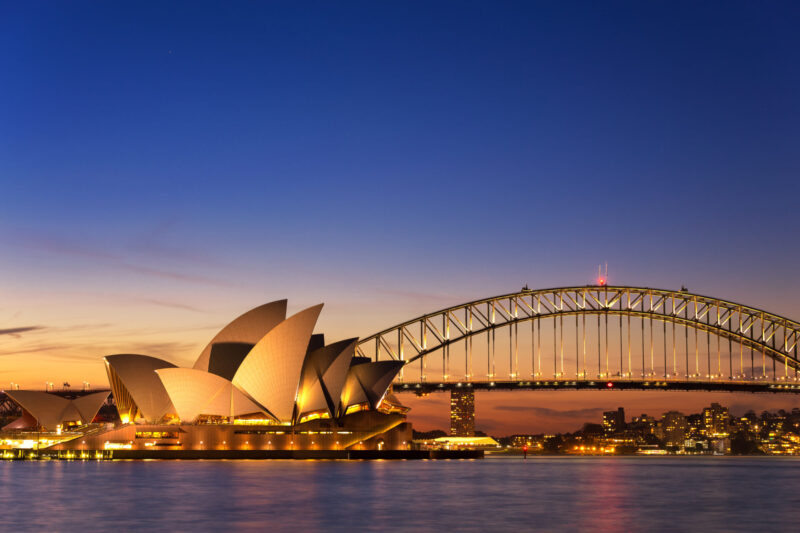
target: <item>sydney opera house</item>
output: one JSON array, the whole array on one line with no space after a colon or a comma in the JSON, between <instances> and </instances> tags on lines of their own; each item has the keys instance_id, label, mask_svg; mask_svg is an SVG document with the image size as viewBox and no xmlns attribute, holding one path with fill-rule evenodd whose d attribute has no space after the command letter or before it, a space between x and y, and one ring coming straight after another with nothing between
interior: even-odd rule
<instances>
[{"instance_id":1,"label":"sydney opera house","mask_svg":"<svg viewBox=\"0 0 800 533\"><path fill-rule=\"evenodd\" d=\"M107 391L68 399L41 391L5 391L22 408L22 416L3 428L2 435L35 430L51 438L36 443L51 450L91 451L102 450L164 450L187 451L210 450L376 450L405 449L411 441L411 427L405 420L406 410L390 392L390 385L403 364L397 361L376 361L356 356L356 338L325 344L324 335L313 332L323 304L306 309L286 318L287 300L279 300L248 311L223 328L200 353L192 368L181 368L165 360L148 355L118 354L103 358L119 420L114 423L92 422L109 395Z\"/></svg>"}]
</instances>

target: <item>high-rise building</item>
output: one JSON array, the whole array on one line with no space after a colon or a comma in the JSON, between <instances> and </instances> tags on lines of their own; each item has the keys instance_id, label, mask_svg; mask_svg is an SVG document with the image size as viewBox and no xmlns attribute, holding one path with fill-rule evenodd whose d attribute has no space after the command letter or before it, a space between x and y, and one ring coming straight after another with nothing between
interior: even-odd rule
<instances>
[{"instance_id":1,"label":"high-rise building","mask_svg":"<svg viewBox=\"0 0 800 533\"><path fill-rule=\"evenodd\" d=\"M703 428L706 436L711 437L722 437L729 435L729 412L727 407L724 407L717 403L712 403L711 406L703 409Z\"/></svg>"},{"instance_id":2,"label":"high-rise building","mask_svg":"<svg viewBox=\"0 0 800 533\"><path fill-rule=\"evenodd\" d=\"M605 434L612 434L624 430L625 426L625 419L624 408L620 407L615 411L608 411L603 413L603 426Z\"/></svg>"},{"instance_id":3,"label":"high-rise building","mask_svg":"<svg viewBox=\"0 0 800 533\"><path fill-rule=\"evenodd\" d=\"M686 416L682 413L675 411L664 412L660 427L661 437L667 446L675 446L682 447L688 434L689 425Z\"/></svg>"},{"instance_id":4,"label":"high-rise building","mask_svg":"<svg viewBox=\"0 0 800 533\"><path fill-rule=\"evenodd\" d=\"M474 389L469 389L451 390L450 411L450 436L469 437L474 436L475 431L474 396Z\"/></svg>"},{"instance_id":5,"label":"high-rise building","mask_svg":"<svg viewBox=\"0 0 800 533\"><path fill-rule=\"evenodd\" d=\"M700 439L705 436L704 422L703 413L694 413L686 416L688 427L687 432L687 438L691 437L695 439Z\"/></svg>"},{"instance_id":6,"label":"high-rise building","mask_svg":"<svg viewBox=\"0 0 800 533\"><path fill-rule=\"evenodd\" d=\"M636 417L632 417L631 422L627 426L627 430L632 430L637 434L641 436L654 434L656 429L657 423L655 418L646 414Z\"/></svg>"}]
</instances>

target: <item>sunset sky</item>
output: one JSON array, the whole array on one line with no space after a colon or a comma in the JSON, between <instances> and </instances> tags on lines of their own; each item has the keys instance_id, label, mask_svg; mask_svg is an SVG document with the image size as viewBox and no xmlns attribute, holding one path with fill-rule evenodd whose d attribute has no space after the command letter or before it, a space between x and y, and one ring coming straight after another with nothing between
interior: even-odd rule
<instances>
[{"instance_id":1,"label":"sunset sky","mask_svg":"<svg viewBox=\"0 0 800 533\"><path fill-rule=\"evenodd\" d=\"M106 385L101 356L121 352L146 353L189 366L220 326L252 306L288 297L290 313L325 301L318 329L330 340L367 335L428 311L519 289L587 284L607 260L611 283L692 290L800 319L798 216L800 185L800 6L794 2L709 4L698 2L432 2L243 2L225 6L201 2L154 4L17 2L0 9L0 387L44 388L44 382ZM566 392L479 394L476 426L496 434L570 430L620 404L633 414L699 409L715 400L743 410L800 406L793 396ZM447 395L405 396L419 429L447 428Z\"/></svg>"}]
</instances>

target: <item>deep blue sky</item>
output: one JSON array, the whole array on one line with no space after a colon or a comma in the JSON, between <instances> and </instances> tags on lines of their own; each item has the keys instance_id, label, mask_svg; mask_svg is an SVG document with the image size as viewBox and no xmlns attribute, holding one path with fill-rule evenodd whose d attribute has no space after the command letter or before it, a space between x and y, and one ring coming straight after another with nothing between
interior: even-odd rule
<instances>
[{"instance_id":1,"label":"deep blue sky","mask_svg":"<svg viewBox=\"0 0 800 533\"><path fill-rule=\"evenodd\" d=\"M723 3L435 3L238 3L235 8L193 3L143 6L133 3L7 5L3 11L0 162L4 188L3 224L34 230L66 232L112 246L118 237L156 220L172 220L192 246L221 238L228 253L253 242L295 251L298 235L304 259L349 249L377 268L385 266L376 253L403 262L462 261L470 251L503 258L522 243L513 255L531 262L538 258L612 260L612 271L641 254L680 251L712 257L736 247L760 246L767 253L786 244L796 207L800 106L800 9L789 4Z\"/></svg>"},{"instance_id":2,"label":"deep blue sky","mask_svg":"<svg viewBox=\"0 0 800 533\"><path fill-rule=\"evenodd\" d=\"M742 301L799 319L797 216L800 162L800 6L793 2L319 2L155 3L5 2L0 8L0 307L0 327L102 325L123 341L125 326L182 323L187 329L209 327L270 298L288 297L299 306L325 300L334 337L368 334L421 312L529 285L536 287L587 283L598 262L609 261L612 282L675 288L684 283L695 291ZM187 360L208 332L193 340L153 337L165 357ZM51 345L30 339L32 354ZM100 333L90 328L84 347Z\"/></svg>"}]
</instances>

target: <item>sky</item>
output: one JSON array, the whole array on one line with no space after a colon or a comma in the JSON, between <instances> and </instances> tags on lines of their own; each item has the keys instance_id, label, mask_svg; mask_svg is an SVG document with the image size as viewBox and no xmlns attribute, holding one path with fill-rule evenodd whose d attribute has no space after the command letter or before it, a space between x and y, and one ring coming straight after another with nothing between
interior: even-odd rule
<instances>
[{"instance_id":1,"label":"sky","mask_svg":"<svg viewBox=\"0 0 800 533\"><path fill-rule=\"evenodd\" d=\"M519 289L590 283L599 263L608 262L610 283L693 290L800 319L797 231L800 155L800 6L792 2L631 2L201 2L7 2L0 5L0 376L1 386L43 387L45 382L106 384L101 356L118 352L146 353L188 366L218 329L243 311L268 301L288 297L291 312L325 301L318 328L331 340L370 334L429 311ZM478 424L499 433L569 430L619 403L634 411L701 408L717 396L705 394L608 396L565 394L478 395ZM446 396L407 397L413 422L422 429L447 426ZM721 396L729 404L755 408L800 406L790 397Z\"/></svg>"}]
</instances>

